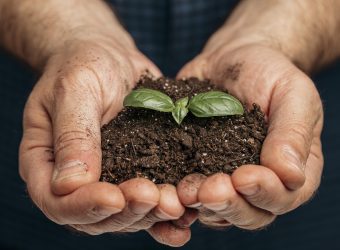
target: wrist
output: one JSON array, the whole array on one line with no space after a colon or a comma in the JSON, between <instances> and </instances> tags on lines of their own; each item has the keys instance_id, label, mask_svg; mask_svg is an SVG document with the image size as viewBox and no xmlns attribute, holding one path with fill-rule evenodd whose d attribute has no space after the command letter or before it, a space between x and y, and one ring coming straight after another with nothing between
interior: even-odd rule
<instances>
[{"instance_id":1,"label":"wrist","mask_svg":"<svg viewBox=\"0 0 340 250\"><path fill-rule=\"evenodd\" d=\"M66 1L52 0L8 0L0 4L0 38L1 42L8 50L24 60L33 67L40 69L44 67L48 59L63 48L67 42L75 40L81 41L110 40L114 40L114 43L120 43L126 46L132 46L133 42L131 38L119 23L109 7L102 0L89 0L85 3L81 0L70 0Z\"/></svg>"},{"instance_id":2,"label":"wrist","mask_svg":"<svg viewBox=\"0 0 340 250\"><path fill-rule=\"evenodd\" d=\"M49 59L56 54L62 53L66 50L73 46L77 46L85 44L91 44L91 46L99 46L105 48L109 50L113 47L118 48L122 50L131 51L137 50L134 42L131 36L124 30L119 26L112 27L108 28L99 27L95 25L79 25L79 26L71 28L64 32L62 36L58 37L50 42L46 47L41 49L41 54L37 57L35 62L30 64L34 66L38 65L37 68L43 68Z\"/></svg>"},{"instance_id":3,"label":"wrist","mask_svg":"<svg viewBox=\"0 0 340 250\"><path fill-rule=\"evenodd\" d=\"M113 27L109 29L94 26L82 25L68 30L60 40L55 42L49 47L46 59L61 51L65 50L66 47L69 47L69 44L94 44L105 48L114 47L118 47L125 50L137 50L134 42L131 36L124 30L117 27Z\"/></svg>"},{"instance_id":4,"label":"wrist","mask_svg":"<svg viewBox=\"0 0 340 250\"><path fill-rule=\"evenodd\" d=\"M204 51L212 51L222 46L229 51L243 46L254 45L266 46L283 54L301 69L308 72L329 62L340 54L339 47L336 42L340 40L336 29L339 17L330 10L337 7L330 5L331 1L325 1L325 3L316 3L312 6L309 1L304 0L298 1L268 1L244 0L236 9L224 25L213 36L206 45Z\"/></svg>"}]
</instances>

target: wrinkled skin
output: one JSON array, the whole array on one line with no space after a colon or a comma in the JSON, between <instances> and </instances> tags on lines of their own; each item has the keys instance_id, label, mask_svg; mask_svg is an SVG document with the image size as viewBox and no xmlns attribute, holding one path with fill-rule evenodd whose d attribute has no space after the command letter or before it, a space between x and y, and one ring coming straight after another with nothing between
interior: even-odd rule
<instances>
[{"instance_id":1,"label":"wrinkled skin","mask_svg":"<svg viewBox=\"0 0 340 250\"><path fill-rule=\"evenodd\" d=\"M242 228L252 230L264 227L272 222L276 216L286 213L298 207L311 198L319 185L323 166L323 158L320 139L323 122L322 104L318 93L312 81L279 51L258 44L249 44L242 46L232 46L222 44L220 39L218 44L211 41L202 53L184 67L178 75L179 78L193 76L210 79L215 83L226 88L233 94L237 96L250 107L255 102L259 104L265 113L269 125L268 134L264 142L260 158L262 166L254 165L245 165L240 167L230 176L220 173L207 177L196 174L190 175L184 178L177 187L178 194L181 202L188 207L193 207L199 210L199 219L202 223L214 227L222 227L232 225Z\"/></svg>"},{"instance_id":2,"label":"wrinkled skin","mask_svg":"<svg viewBox=\"0 0 340 250\"><path fill-rule=\"evenodd\" d=\"M261 154L261 166L248 165L242 166L231 175L217 174L212 176L192 175L185 177L176 188L170 185L156 185L146 179L133 179L119 185L99 182L101 164L100 127L116 116L121 108L123 99L146 68L156 76L160 76L159 70L137 50L131 38L121 26L104 1L80 1L34 0L8 0L0 2L0 25L1 43L15 55L23 59L34 68L43 69L41 78L32 91L24 111L24 131L19 158L20 175L26 183L31 198L47 217L59 224L66 224L90 234L100 234L106 232L133 232L146 229L158 242L173 246L181 246L190 239L190 226L198 215L201 222L212 227L224 227L232 224L241 228L254 229L262 228L272 222L276 216L296 208L311 198L319 185L323 164L320 137L323 120L322 105L318 93L310 79L294 65L293 61L305 70L311 71L313 67L321 67L339 56L338 1L316 1L312 6L308 0L294 1L269 1L247 0L241 1L221 28L212 35L202 53L182 69L177 77L190 77L209 78L214 82L226 88L250 106L254 102L260 104L267 117L269 129Z\"/></svg>"},{"instance_id":3,"label":"wrinkled skin","mask_svg":"<svg viewBox=\"0 0 340 250\"><path fill-rule=\"evenodd\" d=\"M109 232L133 232L146 229L157 241L174 246L181 246L190 239L190 225L197 217L195 211L185 210L178 198L175 187L167 184L157 185L148 180L141 178L129 180L119 185L99 182L101 170L101 152L100 127L111 120L121 109L124 97L137 81L143 71L148 70L156 76L160 76L160 71L127 40L123 46L119 41L115 43L108 39L94 42L69 41L64 48L50 58L39 81L35 86L27 102L24 113L24 133L20 148L20 174L27 184L28 191L32 199L48 218L59 224L68 224L78 230L94 235Z\"/></svg>"},{"instance_id":4,"label":"wrinkled skin","mask_svg":"<svg viewBox=\"0 0 340 250\"><path fill-rule=\"evenodd\" d=\"M127 57L125 50L119 47L108 51L106 43L100 46L88 43L79 47L70 43L69 48L51 59L43 75L30 96L25 109L24 122L24 135L20 150L20 173L28 185L28 190L35 203L52 220L60 224L69 224L78 230L93 234L108 232L133 232L145 229L158 241L175 246L183 245L190 237L189 225L196 219L195 211L187 209L186 216L183 205L200 209L199 218L202 223L216 227L232 225L247 229L261 228L273 221L276 215L285 213L297 207L309 199L318 186L322 169L322 158L320 136L322 125L322 108L319 96L311 80L279 52L263 47L251 45L231 50L221 47L213 51L204 52L183 68L178 77L193 76L212 79L216 84L221 84L247 104L258 102L268 117L269 131L261 155L262 166L249 165L240 167L232 176L217 174L209 177L194 175L186 176L177 187L178 197L175 187L167 184L157 186L148 180L140 179L129 180L118 186L99 182L101 157L100 146L100 126L107 122L119 112L124 97L138 79L143 70L147 69L157 76L161 75L156 67L136 50ZM69 177L58 176L58 173L66 173ZM295 165L292 154L297 156ZM179 225L168 220L176 220Z\"/></svg>"}]
</instances>

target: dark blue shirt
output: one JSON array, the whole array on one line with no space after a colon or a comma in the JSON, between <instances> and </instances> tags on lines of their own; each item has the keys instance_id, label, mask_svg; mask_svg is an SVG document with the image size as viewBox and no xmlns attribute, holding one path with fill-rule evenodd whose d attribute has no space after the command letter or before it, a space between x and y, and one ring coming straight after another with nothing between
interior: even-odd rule
<instances>
[{"instance_id":1,"label":"dark blue shirt","mask_svg":"<svg viewBox=\"0 0 340 250\"><path fill-rule=\"evenodd\" d=\"M182 66L200 52L207 40L224 22L231 11L238 1L236 0L127 0L111 0L110 2L116 11L116 14L135 40L139 49L147 55L162 71L166 76L174 76L180 68Z\"/></svg>"}]
</instances>

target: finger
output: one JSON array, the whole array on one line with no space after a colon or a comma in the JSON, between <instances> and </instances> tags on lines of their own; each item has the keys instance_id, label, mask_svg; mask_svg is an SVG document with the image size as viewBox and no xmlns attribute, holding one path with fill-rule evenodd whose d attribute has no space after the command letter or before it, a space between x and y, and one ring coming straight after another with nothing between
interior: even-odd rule
<instances>
[{"instance_id":1,"label":"finger","mask_svg":"<svg viewBox=\"0 0 340 250\"><path fill-rule=\"evenodd\" d=\"M27 184L27 188L30 195L35 204L41 209L46 216L58 224L81 223L91 223L96 222L108 217L112 214L120 212L125 207L125 201L122 193L117 186L105 183L99 183L87 185L67 196L57 196L52 192L50 182L53 170L54 161L53 160L54 156L51 149L52 145L51 126L47 115L33 96L31 96L26 106L24 114L24 129L23 138L20 145L19 158L19 164L20 174Z\"/></svg>"},{"instance_id":2,"label":"finger","mask_svg":"<svg viewBox=\"0 0 340 250\"><path fill-rule=\"evenodd\" d=\"M181 180L177 186L177 191L179 199L182 204L187 207L196 208L200 207L201 205L198 199L198 190L201 184L206 178L203 174L199 174L195 173L197 174L191 174L187 176L186 176Z\"/></svg>"},{"instance_id":3,"label":"finger","mask_svg":"<svg viewBox=\"0 0 340 250\"><path fill-rule=\"evenodd\" d=\"M268 135L264 143L261 155L261 163L274 171L288 188L294 190L302 186L305 180L304 169L308 156L313 135L313 129L317 121L322 115L322 108L320 99L314 85L309 78L300 71L296 72L289 71L289 75L279 81L276 82L271 95L264 95L267 99L271 98L269 109L263 104L263 108L269 112L269 126ZM211 78L210 73L215 72L220 70L208 70L205 58L201 55L185 66L178 76L181 77L191 74ZM228 85L230 92L238 92L238 96L244 96L245 101L250 99L243 95L245 85ZM303 99L295 93L304 93ZM262 97L260 96L258 101L265 104ZM268 93L268 86L273 86L268 84L267 89L264 93Z\"/></svg>"},{"instance_id":4,"label":"finger","mask_svg":"<svg viewBox=\"0 0 340 250\"><path fill-rule=\"evenodd\" d=\"M136 69L138 69L140 75L146 72L146 71L150 73L153 77L158 78L162 76L162 74L159 68L143 54L138 52L139 53L134 56L135 60L133 61L133 65L134 63Z\"/></svg>"},{"instance_id":5,"label":"finger","mask_svg":"<svg viewBox=\"0 0 340 250\"><path fill-rule=\"evenodd\" d=\"M78 226L77 229L94 235L110 232L126 231L124 229L139 221L147 215L159 202L160 196L159 191L155 184L148 180L144 178L135 178L124 182L118 186L122 191L127 202L127 206L123 210L122 212L109 217L97 223L85 225Z\"/></svg>"},{"instance_id":6,"label":"finger","mask_svg":"<svg viewBox=\"0 0 340 250\"><path fill-rule=\"evenodd\" d=\"M268 134L264 142L261 154L261 164L269 168L275 172L286 186L291 190L295 190L299 188L304 184L305 178L304 172L307 160L310 150L313 136L320 134L322 125L314 130L318 121L322 120L322 108L320 98L313 84L306 76L293 79L288 83L277 84L273 92L272 97L269 114L269 123ZM297 93L304 93L302 98Z\"/></svg>"},{"instance_id":7,"label":"finger","mask_svg":"<svg viewBox=\"0 0 340 250\"><path fill-rule=\"evenodd\" d=\"M154 225L154 226L147 230L147 231L157 242L174 247L180 247L182 246L190 240L191 236L191 232L189 228L179 228L175 226L170 222L159 222Z\"/></svg>"},{"instance_id":8,"label":"finger","mask_svg":"<svg viewBox=\"0 0 340 250\"><path fill-rule=\"evenodd\" d=\"M129 232L137 231L143 229L147 229L157 222L162 221L166 221L179 219L184 213L185 209L179 200L177 194L176 189L173 185L167 184L159 184L157 186L159 190L160 194L160 198L159 203L152 211L139 221L124 229L124 231Z\"/></svg>"},{"instance_id":9,"label":"finger","mask_svg":"<svg viewBox=\"0 0 340 250\"><path fill-rule=\"evenodd\" d=\"M321 149L320 140L314 140L306 166L306 181L302 188L295 191L291 191L286 188L275 173L270 169L260 166L249 165L238 168L232 175L232 181L236 190L242 194L248 202L255 206L269 211L277 215L286 213L294 209L311 198L313 194L318 187L319 186L323 163Z\"/></svg>"},{"instance_id":10,"label":"finger","mask_svg":"<svg viewBox=\"0 0 340 250\"><path fill-rule=\"evenodd\" d=\"M233 225L228 221L224 219L219 215L215 212L211 210L204 207L203 207L199 209L199 218L198 218L201 223L205 225L215 229L219 229L229 227Z\"/></svg>"},{"instance_id":11,"label":"finger","mask_svg":"<svg viewBox=\"0 0 340 250\"><path fill-rule=\"evenodd\" d=\"M124 197L120 189L114 185L106 183L95 183L84 185L69 195L61 196L57 196L52 192L49 181L52 175L53 163L41 162L40 158L48 159L51 155L43 149L37 149L30 152L30 155L22 156L21 162L26 161L21 164L28 164L32 167L27 176L27 188L31 198L47 217L58 224L74 224L93 223L104 219L123 210L125 203Z\"/></svg>"},{"instance_id":12,"label":"finger","mask_svg":"<svg viewBox=\"0 0 340 250\"><path fill-rule=\"evenodd\" d=\"M55 194L62 195L70 193L84 184L94 182L99 180L101 168L100 124L102 109L99 96L100 91L97 90L99 84L96 75L90 70L78 67L74 67L65 73L55 83L53 103L48 109L52 120L53 128L53 140L55 159L55 165L52 180L52 189Z\"/></svg>"},{"instance_id":13,"label":"finger","mask_svg":"<svg viewBox=\"0 0 340 250\"><path fill-rule=\"evenodd\" d=\"M275 214L281 214L287 212L293 208L292 206L296 199L299 191L291 191L286 188L276 174L271 170L265 167L252 165L246 165L242 166L233 173L232 178L233 184L236 190L244 196L246 200L255 206L266 210L271 212Z\"/></svg>"},{"instance_id":14,"label":"finger","mask_svg":"<svg viewBox=\"0 0 340 250\"><path fill-rule=\"evenodd\" d=\"M196 57L191 61L184 65L180 71L178 73L176 77L177 79L193 77L196 77L200 79L204 79L206 74L204 71L205 71L207 64L207 60L205 60L205 57L201 55L199 55Z\"/></svg>"},{"instance_id":15,"label":"finger","mask_svg":"<svg viewBox=\"0 0 340 250\"><path fill-rule=\"evenodd\" d=\"M176 187L172 185L168 184L160 184L158 185L157 185L160 192L160 201L158 206L154 209L153 214L157 217L166 220L174 220L179 218L184 214L185 210L183 206L180 202L177 194Z\"/></svg>"},{"instance_id":16,"label":"finger","mask_svg":"<svg viewBox=\"0 0 340 250\"><path fill-rule=\"evenodd\" d=\"M62 197L53 195L50 189L48 195L39 203L40 207L45 209L46 215L51 219L55 218L55 222L59 224L70 224L79 223L81 224L94 223L109 217L111 215L120 213L123 209L125 205L125 200L123 195L118 186L107 183L102 183L98 182L85 185L81 187L69 195L63 196Z\"/></svg>"},{"instance_id":17,"label":"finger","mask_svg":"<svg viewBox=\"0 0 340 250\"><path fill-rule=\"evenodd\" d=\"M207 178L200 186L198 194L198 198L204 207L216 213L216 215L241 228L250 229L250 230L260 228L272 222L275 217L270 213L252 206L241 197L235 190L233 186L229 175L222 173L217 173Z\"/></svg>"},{"instance_id":18,"label":"finger","mask_svg":"<svg viewBox=\"0 0 340 250\"><path fill-rule=\"evenodd\" d=\"M172 221L172 222L176 227L183 228L188 228L197 220L198 216L198 212L196 209L186 208L184 213L179 219L175 220Z\"/></svg>"},{"instance_id":19,"label":"finger","mask_svg":"<svg viewBox=\"0 0 340 250\"><path fill-rule=\"evenodd\" d=\"M197 217L197 210L193 209L186 209L184 214L177 220L166 222L161 223L157 223L152 227L147 230L151 235L153 237L160 243L172 246L180 246L185 244L190 238L191 233L189 227L196 221ZM177 238L177 241L173 240Z\"/></svg>"}]
</instances>

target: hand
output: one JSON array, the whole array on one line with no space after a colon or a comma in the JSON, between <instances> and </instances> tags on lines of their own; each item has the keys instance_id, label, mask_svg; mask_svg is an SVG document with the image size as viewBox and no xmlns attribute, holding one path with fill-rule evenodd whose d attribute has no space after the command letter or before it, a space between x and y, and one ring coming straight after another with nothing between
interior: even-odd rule
<instances>
[{"instance_id":1,"label":"hand","mask_svg":"<svg viewBox=\"0 0 340 250\"><path fill-rule=\"evenodd\" d=\"M143 71L147 69L156 76L160 75L159 70L137 50L132 42L121 37L119 41L113 37L106 38L90 40L70 40L49 59L42 76L34 88L27 102L24 113L24 133L20 148L20 173L27 186L31 198L49 219L59 224L68 224L77 229L90 234L99 234L107 232L132 232L145 229L155 238L171 245L181 245L190 239L190 228L179 228L169 221L178 219L184 214L185 208L180 204L174 185L156 185L150 181L142 178L129 180L119 185L99 182L101 171L101 151L100 128L103 124L107 123L121 110L124 97L137 81ZM196 218L189 213L186 217L189 225Z\"/></svg>"},{"instance_id":2,"label":"hand","mask_svg":"<svg viewBox=\"0 0 340 250\"><path fill-rule=\"evenodd\" d=\"M235 43L227 45L221 44L221 38L218 44L211 40L205 50L197 57L183 68L178 75L179 78L193 76L210 79L215 83L227 89L234 95L238 97L250 107L253 102L258 103L265 113L269 125L268 134L264 142L260 158L261 165L245 165L240 167L230 176L226 174L220 173L207 177L195 174L185 177L177 187L178 194L182 203L186 206L199 208L200 213L199 218L202 223L212 226L227 226L232 224L238 227L251 230L261 228L272 222L276 216L291 211L310 199L319 185L323 166L323 158L320 139L323 122L323 115L322 106L319 95L312 81L279 51L261 45L253 44L239 46Z\"/></svg>"}]
</instances>

